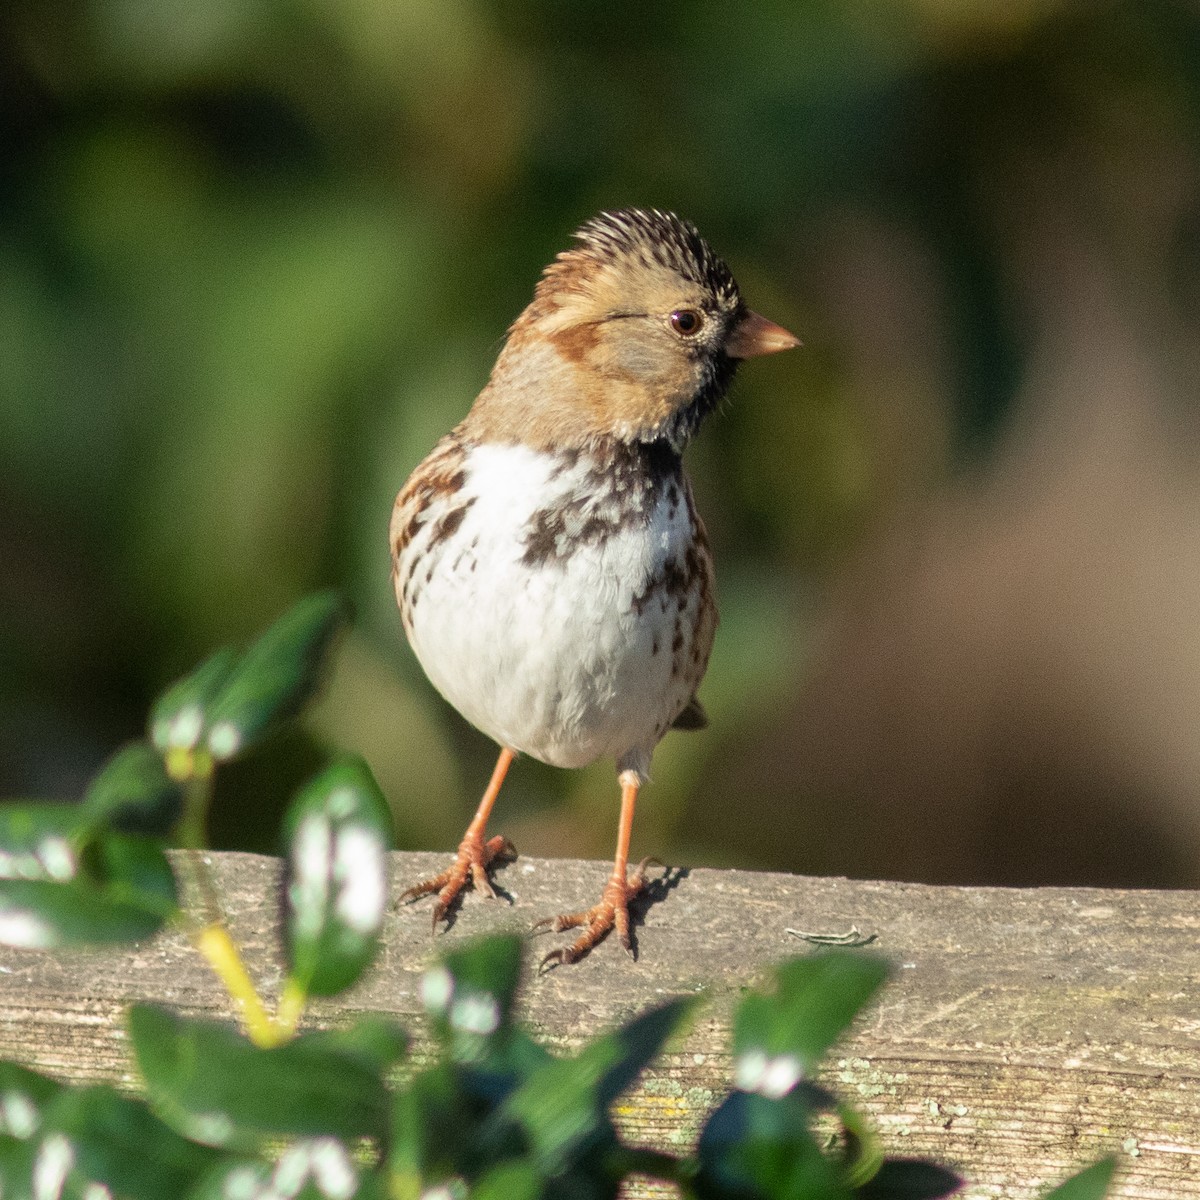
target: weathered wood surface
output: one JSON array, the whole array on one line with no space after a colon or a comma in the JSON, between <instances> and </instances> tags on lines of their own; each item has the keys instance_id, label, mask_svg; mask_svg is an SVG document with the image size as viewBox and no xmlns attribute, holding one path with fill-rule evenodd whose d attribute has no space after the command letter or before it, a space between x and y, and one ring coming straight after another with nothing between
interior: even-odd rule
<instances>
[{"instance_id":1,"label":"weathered wood surface","mask_svg":"<svg viewBox=\"0 0 1200 1200\"><path fill-rule=\"evenodd\" d=\"M616 1114L630 1140L666 1148L685 1146L732 1076L728 1034L731 1007L742 987L758 982L771 962L806 949L786 929L837 931L856 924L898 968L881 1001L830 1062L827 1080L872 1117L889 1152L932 1156L964 1172L970 1197L1028 1197L1105 1152L1125 1151L1118 1196L1152 1198L1200 1196L1200 893L952 888L695 869L650 904L638 929L641 959L632 962L611 938L581 964L529 981L521 1013L545 1042L563 1049L667 996L708 988L711 1000L681 1046L654 1067ZM228 1015L227 999L185 939L168 936L118 952L54 954L0 950L0 1054L70 1080L101 1079L133 1084L120 1012L131 1001L155 1000L192 1015ZM592 904L608 870L604 864L522 858L498 875L513 902L486 903L470 893L451 931L431 939L428 900L392 913L378 969L343 1004L316 1009L313 1020L329 1024L356 1010L389 1012L420 1033L417 979L440 947L492 929L526 929L537 917ZM234 932L263 991L272 992L282 973L274 936L278 881L278 860L240 854L211 855ZM395 889L442 866L444 855L394 855ZM561 940L549 935L531 945L530 963Z\"/></svg>"}]
</instances>

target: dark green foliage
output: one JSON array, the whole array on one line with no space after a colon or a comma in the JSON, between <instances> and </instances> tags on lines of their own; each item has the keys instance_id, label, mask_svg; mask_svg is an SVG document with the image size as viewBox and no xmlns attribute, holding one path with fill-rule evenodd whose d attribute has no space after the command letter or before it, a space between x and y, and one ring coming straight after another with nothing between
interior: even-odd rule
<instances>
[{"instance_id":1,"label":"dark green foliage","mask_svg":"<svg viewBox=\"0 0 1200 1200\"><path fill-rule=\"evenodd\" d=\"M212 1166L216 1156L210 1149L171 1131L140 1101L120 1095L104 1085L64 1090L44 1114L41 1135L42 1149L57 1136L70 1146L74 1163L73 1170L80 1179L106 1184L115 1195L143 1197L147 1200L171 1200L185 1193L190 1183Z\"/></svg>"},{"instance_id":2,"label":"dark green foliage","mask_svg":"<svg viewBox=\"0 0 1200 1200\"><path fill-rule=\"evenodd\" d=\"M156 747L165 754L172 749L189 751L196 748L206 730L208 716L213 700L230 676L237 661L237 654L230 648L223 648L215 653L197 668L174 684L160 697L151 710L149 725L150 737Z\"/></svg>"},{"instance_id":3,"label":"dark green foliage","mask_svg":"<svg viewBox=\"0 0 1200 1200\"><path fill-rule=\"evenodd\" d=\"M739 1007L734 1025L734 1049L739 1061L739 1072L776 1071L778 1083L790 1070L797 1079L811 1071L883 983L887 975L886 963L872 956L851 954L823 954L791 961L777 970L774 994L747 996Z\"/></svg>"},{"instance_id":4,"label":"dark green foliage","mask_svg":"<svg viewBox=\"0 0 1200 1200\"><path fill-rule=\"evenodd\" d=\"M315 1031L306 1035L307 1044L312 1051L325 1050L345 1058L356 1060L371 1071L385 1075L406 1057L410 1040L405 1031L392 1020L378 1016L366 1015L359 1018L349 1027L326 1031Z\"/></svg>"},{"instance_id":5,"label":"dark green foliage","mask_svg":"<svg viewBox=\"0 0 1200 1200\"><path fill-rule=\"evenodd\" d=\"M184 1135L210 1145L242 1149L257 1149L266 1138L291 1135L312 1136L331 1134L339 1138L382 1137L387 1127L388 1100L378 1063L355 1049L343 1050L328 1035L301 1035L284 1045L269 1049L256 1048L234 1030L210 1022L190 1021L160 1009L139 1005L129 1012L130 1037L150 1103L164 1121Z\"/></svg>"},{"instance_id":6,"label":"dark green foliage","mask_svg":"<svg viewBox=\"0 0 1200 1200\"><path fill-rule=\"evenodd\" d=\"M948 1194L958 1186L958 1179L944 1167L925 1161L894 1159L884 1163L876 1175L855 1191L860 1200L931 1200ZM1094 1200L1105 1193L1094 1193Z\"/></svg>"},{"instance_id":7,"label":"dark green foliage","mask_svg":"<svg viewBox=\"0 0 1200 1200\"><path fill-rule=\"evenodd\" d=\"M332 1138L322 1137L292 1142L275 1163L251 1159L226 1160L187 1195L186 1200L340 1200L389 1200L387 1177L377 1170L367 1172L355 1160L352 1148Z\"/></svg>"},{"instance_id":8,"label":"dark green foliage","mask_svg":"<svg viewBox=\"0 0 1200 1200\"><path fill-rule=\"evenodd\" d=\"M170 687L153 707L149 727L152 741L163 752L205 750L217 761L227 761L245 750L300 710L319 687L322 667L334 639L346 618L346 605L338 593L329 591L313 594L293 607L239 657L230 649L219 650L196 670Z\"/></svg>"},{"instance_id":9,"label":"dark green foliage","mask_svg":"<svg viewBox=\"0 0 1200 1200\"><path fill-rule=\"evenodd\" d=\"M168 775L161 755L151 746L142 741L123 746L105 765L90 784L82 802L82 817L89 825L108 826L123 832L164 835L170 832L182 815L183 791L182 785Z\"/></svg>"},{"instance_id":10,"label":"dark green foliage","mask_svg":"<svg viewBox=\"0 0 1200 1200\"><path fill-rule=\"evenodd\" d=\"M675 998L586 1043L573 1058L553 1057L513 1021L524 945L518 937L495 937L462 945L425 975L420 990L438 1052L435 1062L394 1083L409 1046L405 1032L385 1017L363 1017L338 1031L292 1033L307 994L336 995L353 985L374 958L384 907L392 820L366 762L341 757L300 791L288 813L284 935L289 971L281 996L289 1018L261 1018L254 1042L227 1026L140 1004L129 1013L130 1044L147 1096L139 1100L100 1086L67 1088L14 1064L0 1063L0 1192L6 1200L89 1200L106 1194L132 1200L414 1200L433 1194L491 1200L613 1200L631 1171L673 1180L685 1195L717 1200L934 1200L959 1186L954 1174L929 1162L884 1159L864 1119L812 1080L825 1055L886 980L884 960L852 951L823 951L778 966L768 990L745 995L734 1017L734 1089L707 1119L695 1154L679 1156L625 1146L610 1111L689 1018L697 998ZM202 831L213 766L295 711L311 693L342 611L335 597L323 594L297 606L241 657L225 650L168 691L154 711L151 743L127 746L105 766L79 807L26 803L0 808L0 943L37 947L138 940L172 919L185 924L203 949L221 929L179 911L175 883L159 832L185 799L183 823ZM1053 1200L1101 1200L1114 1169L1106 1160L1052 1193ZM209 962L229 966L229 939L218 936ZM816 1118L835 1121L837 1137L814 1134Z\"/></svg>"},{"instance_id":11,"label":"dark green foliage","mask_svg":"<svg viewBox=\"0 0 1200 1200\"><path fill-rule=\"evenodd\" d=\"M702 1133L698 1149L700 1168L695 1187L701 1198L740 1200L792 1196L823 1197L829 1200L843 1200L852 1194L839 1176L836 1162L822 1152L809 1128L811 1112L796 1096L769 1098L758 1094L735 1091L713 1112Z\"/></svg>"},{"instance_id":12,"label":"dark green foliage","mask_svg":"<svg viewBox=\"0 0 1200 1200\"><path fill-rule=\"evenodd\" d=\"M1044 1200L1101 1200L1108 1195L1110 1185L1118 1164L1116 1158L1107 1158L1094 1164L1057 1187L1047 1194Z\"/></svg>"},{"instance_id":13,"label":"dark green foliage","mask_svg":"<svg viewBox=\"0 0 1200 1200\"><path fill-rule=\"evenodd\" d=\"M228 760L255 743L279 723L295 715L313 695L320 682L324 659L346 616L345 603L338 593L330 591L315 594L298 604L267 630L235 665L204 707L205 723L204 745L217 761Z\"/></svg>"},{"instance_id":14,"label":"dark green foliage","mask_svg":"<svg viewBox=\"0 0 1200 1200\"><path fill-rule=\"evenodd\" d=\"M650 1011L620 1029L591 1041L574 1060L552 1059L533 1069L506 1099L497 1116L499 1123L510 1123L537 1168L549 1182L577 1172L586 1164L615 1190L620 1178L605 1165L619 1158L619 1139L607 1110L620 1093L631 1085L660 1050L690 1009L690 1003L680 999Z\"/></svg>"},{"instance_id":15,"label":"dark green foliage","mask_svg":"<svg viewBox=\"0 0 1200 1200\"><path fill-rule=\"evenodd\" d=\"M39 1126L45 1109L61 1091L60 1085L42 1075L13 1063L0 1061L0 1135L17 1139L27 1139Z\"/></svg>"},{"instance_id":16,"label":"dark green foliage","mask_svg":"<svg viewBox=\"0 0 1200 1200\"><path fill-rule=\"evenodd\" d=\"M78 807L44 804L22 804L0 807L0 943L31 948L51 948L81 944L132 941L153 935L176 909L175 881L159 840L97 828L88 812Z\"/></svg>"}]
</instances>

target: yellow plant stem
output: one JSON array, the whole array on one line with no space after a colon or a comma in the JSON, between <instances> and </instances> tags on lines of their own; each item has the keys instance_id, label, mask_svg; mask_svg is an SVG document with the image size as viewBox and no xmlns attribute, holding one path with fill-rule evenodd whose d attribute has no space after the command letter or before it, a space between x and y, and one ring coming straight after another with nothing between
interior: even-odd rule
<instances>
[{"instance_id":1,"label":"yellow plant stem","mask_svg":"<svg viewBox=\"0 0 1200 1200\"><path fill-rule=\"evenodd\" d=\"M184 784L184 811L179 830L186 865L200 908L200 921L189 920L191 940L212 968L240 1011L247 1035L256 1046L267 1048L280 1045L294 1036L307 999L304 989L290 977L281 996L277 1015L272 1019L257 992L239 952L226 927L217 892L202 851L206 843L207 812L211 798L214 764L210 754L200 750L174 749L167 755L167 769L171 777Z\"/></svg>"},{"instance_id":2,"label":"yellow plant stem","mask_svg":"<svg viewBox=\"0 0 1200 1200\"><path fill-rule=\"evenodd\" d=\"M295 1013L288 1025L271 1017L267 1012L251 980L240 955L228 932L222 924L211 923L194 932L193 939L198 949L208 962L240 1010L248 1037L256 1045L263 1048L278 1046L293 1037L299 1012Z\"/></svg>"},{"instance_id":3,"label":"yellow plant stem","mask_svg":"<svg viewBox=\"0 0 1200 1200\"><path fill-rule=\"evenodd\" d=\"M285 1040L293 1036L303 1013L307 1002L307 995L303 987L294 978L288 977L278 1003L275 1021L276 1028Z\"/></svg>"}]
</instances>

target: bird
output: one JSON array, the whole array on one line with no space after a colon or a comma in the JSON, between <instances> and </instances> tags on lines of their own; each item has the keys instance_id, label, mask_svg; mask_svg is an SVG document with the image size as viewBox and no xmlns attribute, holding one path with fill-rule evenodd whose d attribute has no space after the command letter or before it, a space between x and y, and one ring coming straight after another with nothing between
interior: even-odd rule
<instances>
[{"instance_id":1,"label":"bird","mask_svg":"<svg viewBox=\"0 0 1200 1200\"><path fill-rule=\"evenodd\" d=\"M691 222L659 209L627 208L603 212L585 222L537 280L532 300L511 325L488 380L464 418L415 469L396 497L390 524L392 580L405 634L425 674L449 704L501 748L490 781L449 867L403 892L401 903L435 893L434 932L469 880L483 897L495 896L488 870L517 852L505 836L488 836L487 823L511 763L521 754L561 768L579 768L601 758L614 760L621 790L614 866L596 906L536 922L536 931L580 931L573 942L544 956L544 970L579 961L615 928L622 945L634 955L628 905L647 885L647 858L630 872L629 851L636 803L658 741L671 729L703 729L708 720L696 693L708 663L718 621L712 552L682 461L683 449L728 391L739 361L799 346L796 336L748 308L729 268Z\"/></svg>"}]
</instances>

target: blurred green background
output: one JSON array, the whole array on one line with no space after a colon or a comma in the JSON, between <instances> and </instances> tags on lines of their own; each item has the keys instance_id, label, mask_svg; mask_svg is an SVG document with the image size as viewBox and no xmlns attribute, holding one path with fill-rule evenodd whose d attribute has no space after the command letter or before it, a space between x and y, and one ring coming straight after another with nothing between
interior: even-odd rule
<instances>
[{"instance_id":1,"label":"blurred green background","mask_svg":"<svg viewBox=\"0 0 1200 1200\"><path fill-rule=\"evenodd\" d=\"M749 364L688 458L716 549L723 621L704 690L712 729L665 740L639 811L633 849L669 861L956 881L1200 884L1200 479L1195 395L1200 369L1200 14L1193 3L940 0L648 4L439 0L8 0L0 11L0 794L74 797L112 749L138 733L155 692L218 644L247 638L317 585L344 587L359 613L323 705L306 728L229 771L214 822L219 845L270 850L287 793L333 743L365 752L394 808L403 847L452 847L489 773L493 749L437 699L404 644L389 585L386 529L393 495L436 439L465 413L542 268L594 211L627 204L672 208L693 219L731 265L751 305L802 336L804 350ZM567 774L524 762L512 773L494 823L528 854L609 855L617 816L611 764Z\"/></svg>"}]
</instances>

